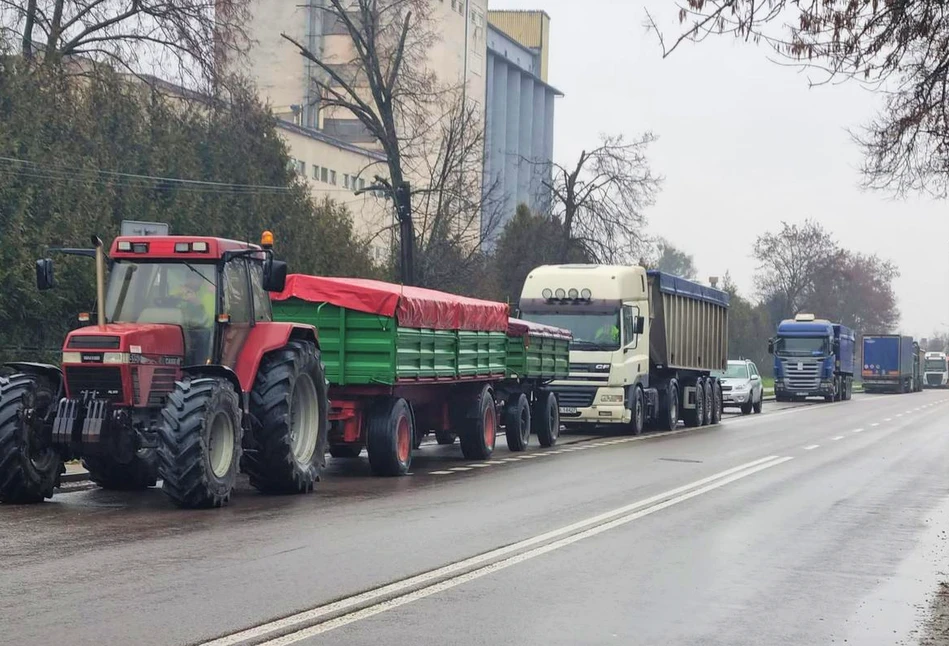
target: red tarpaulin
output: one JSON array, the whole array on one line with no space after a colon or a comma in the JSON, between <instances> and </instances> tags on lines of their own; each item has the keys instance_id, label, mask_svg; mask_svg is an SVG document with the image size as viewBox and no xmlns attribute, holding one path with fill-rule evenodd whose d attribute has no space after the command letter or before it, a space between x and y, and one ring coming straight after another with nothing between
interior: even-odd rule
<instances>
[{"instance_id":1,"label":"red tarpaulin","mask_svg":"<svg viewBox=\"0 0 949 646\"><path fill-rule=\"evenodd\" d=\"M400 325L408 327L454 330L502 331L508 330L509 309L506 304L475 299L423 288L404 286L368 279L324 277L296 274L292 274L287 277L285 288L281 293L271 293L271 299L278 301L294 298L317 303L326 302L339 307L369 313L396 317Z\"/></svg>"},{"instance_id":2,"label":"red tarpaulin","mask_svg":"<svg viewBox=\"0 0 949 646\"><path fill-rule=\"evenodd\" d=\"M556 338L566 340L572 340L572 333L568 330L529 321L514 318L510 318L507 333L510 336L515 337L532 336Z\"/></svg>"}]
</instances>

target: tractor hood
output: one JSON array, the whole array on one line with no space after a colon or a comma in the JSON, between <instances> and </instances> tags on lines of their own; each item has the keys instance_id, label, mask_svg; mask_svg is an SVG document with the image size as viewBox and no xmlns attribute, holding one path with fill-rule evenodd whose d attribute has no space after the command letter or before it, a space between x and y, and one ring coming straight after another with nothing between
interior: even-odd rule
<instances>
[{"instance_id":1,"label":"tractor hood","mask_svg":"<svg viewBox=\"0 0 949 646\"><path fill-rule=\"evenodd\" d=\"M176 325L164 324L113 323L102 326L91 326L75 330L67 336L63 350L63 363L156 364L170 366L182 366L184 351L184 341L182 329Z\"/></svg>"}]
</instances>

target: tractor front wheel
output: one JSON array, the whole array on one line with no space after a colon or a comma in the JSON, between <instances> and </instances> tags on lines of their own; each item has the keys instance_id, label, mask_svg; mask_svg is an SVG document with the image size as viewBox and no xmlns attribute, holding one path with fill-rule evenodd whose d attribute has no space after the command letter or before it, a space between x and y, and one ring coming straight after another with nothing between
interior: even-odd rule
<instances>
[{"instance_id":1,"label":"tractor front wheel","mask_svg":"<svg viewBox=\"0 0 949 646\"><path fill-rule=\"evenodd\" d=\"M163 481L162 489L175 505L184 508L207 508L220 507L228 502L235 483L241 448L242 427L238 395L231 383L223 379L204 377L195 377L178 382L162 411L162 423L160 428L159 475Z\"/></svg>"},{"instance_id":2,"label":"tractor front wheel","mask_svg":"<svg viewBox=\"0 0 949 646\"><path fill-rule=\"evenodd\" d=\"M247 473L253 486L264 493L309 493L319 480L324 466L328 440L328 387L319 350L313 342L292 340L282 349L268 354L261 363L251 395L251 411L261 425L255 434L255 447L244 454L242 461L243 471Z\"/></svg>"},{"instance_id":3,"label":"tractor front wheel","mask_svg":"<svg viewBox=\"0 0 949 646\"><path fill-rule=\"evenodd\" d=\"M38 431L55 395L51 385L43 378L21 374L15 374L7 378L0 377L0 502L18 504L37 503L52 497L64 464L53 447L44 446Z\"/></svg>"}]
</instances>

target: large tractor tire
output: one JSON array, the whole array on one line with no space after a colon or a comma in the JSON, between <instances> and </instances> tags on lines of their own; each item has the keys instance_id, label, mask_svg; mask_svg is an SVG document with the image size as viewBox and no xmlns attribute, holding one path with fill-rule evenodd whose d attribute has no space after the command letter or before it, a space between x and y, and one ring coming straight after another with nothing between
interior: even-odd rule
<instances>
[{"instance_id":1,"label":"large tractor tire","mask_svg":"<svg viewBox=\"0 0 949 646\"><path fill-rule=\"evenodd\" d=\"M670 381L667 386L661 397L660 405L659 428L665 431L671 431L677 428L679 416L679 399L678 388L676 382Z\"/></svg>"},{"instance_id":2,"label":"large tractor tire","mask_svg":"<svg viewBox=\"0 0 949 646\"><path fill-rule=\"evenodd\" d=\"M710 379L708 382L711 393L711 406L710 423L715 426L721 422L723 407L723 397L720 382L716 379Z\"/></svg>"},{"instance_id":3,"label":"large tractor tire","mask_svg":"<svg viewBox=\"0 0 949 646\"><path fill-rule=\"evenodd\" d=\"M691 428L702 426L705 419L705 395L703 381L699 379L694 382L694 408L690 409L686 409L684 417L686 426Z\"/></svg>"},{"instance_id":4,"label":"large tractor tire","mask_svg":"<svg viewBox=\"0 0 949 646\"><path fill-rule=\"evenodd\" d=\"M540 391L534 404L531 417L533 432L537 435L540 446L545 447L551 447L555 445L559 437L560 429L559 406L558 401L554 393L550 392Z\"/></svg>"},{"instance_id":5,"label":"large tractor tire","mask_svg":"<svg viewBox=\"0 0 949 646\"><path fill-rule=\"evenodd\" d=\"M105 489L123 491L136 491L146 489L156 484L158 469L158 461L157 452L153 449L146 449L135 455L129 463L121 463L108 456L87 456L82 459L83 465L89 473L89 479L99 486Z\"/></svg>"},{"instance_id":6,"label":"large tractor tire","mask_svg":"<svg viewBox=\"0 0 949 646\"><path fill-rule=\"evenodd\" d=\"M255 434L255 446L245 452L241 464L252 485L263 493L309 493L322 476L328 439L328 387L319 351L313 342L291 340L284 348L267 354L261 363L251 395L251 412L261 425Z\"/></svg>"},{"instance_id":7,"label":"large tractor tire","mask_svg":"<svg viewBox=\"0 0 949 646\"><path fill-rule=\"evenodd\" d=\"M506 439L509 450L513 452L523 452L528 447L531 430L531 414L530 405L526 395L521 393L505 406L504 419Z\"/></svg>"},{"instance_id":8,"label":"large tractor tire","mask_svg":"<svg viewBox=\"0 0 949 646\"><path fill-rule=\"evenodd\" d=\"M52 497L64 467L59 455L52 447L44 447L35 430L52 405L56 394L50 383L44 378L15 373L8 378L0 378L0 502L16 504L33 504ZM34 424L29 423L29 416L36 420Z\"/></svg>"},{"instance_id":9,"label":"large tractor tire","mask_svg":"<svg viewBox=\"0 0 949 646\"><path fill-rule=\"evenodd\" d=\"M367 437L367 447L371 471L376 476L399 476L406 475L411 467L415 433L414 419L411 408L407 401L401 398L389 398L377 403L369 415Z\"/></svg>"},{"instance_id":10,"label":"large tractor tire","mask_svg":"<svg viewBox=\"0 0 949 646\"><path fill-rule=\"evenodd\" d=\"M493 392L490 386L485 385L475 400L473 406L469 404L469 409L461 421L459 436L463 456L469 460L486 460L490 458L495 448L498 423L497 414Z\"/></svg>"},{"instance_id":11,"label":"large tractor tire","mask_svg":"<svg viewBox=\"0 0 949 646\"><path fill-rule=\"evenodd\" d=\"M162 413L162 422L160 427L159 476L163 481L162 489L174 504L182 508L219 508L228 502L235 483L241 451L242 432L239 399L232 384L224 379L205 377L194 377L178 382L175 389L169 396Z\"/></svg>"}]
</instances>

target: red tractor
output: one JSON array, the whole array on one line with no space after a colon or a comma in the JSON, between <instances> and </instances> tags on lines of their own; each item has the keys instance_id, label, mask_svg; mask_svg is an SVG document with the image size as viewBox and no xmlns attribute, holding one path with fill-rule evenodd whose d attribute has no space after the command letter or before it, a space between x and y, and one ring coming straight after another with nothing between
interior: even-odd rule
<instances>
[{"instance_id":1,"label":"red tractor","mask_svg":"<svg viewBox=\"0 0 949 646\"><path fill-rule=\"evenodd\" d=\"M188 508L220 507L230 499L239 466L255 488L268 493L311 492L324 466L328 427L327 387L315 329L311 326L273 322L268 292L282 290L288 266L272 257L272 234L265 232L260 246L218 238L178 236L124 236L116 238L107 258L99 238L93 238L94 249L64 249L66 253L93 256L97 262L97 322L70 332L63 347L62 367L25 363L8 364L18 373L0 380L0 502L34 504L52 496L67 460L81 458L93 481L108 489L130 490L147 488L162 479L162 489L177 506ZM54 287L52 259L37 261L37 287L42 290Z\"/></svg>"}]
</instances>

